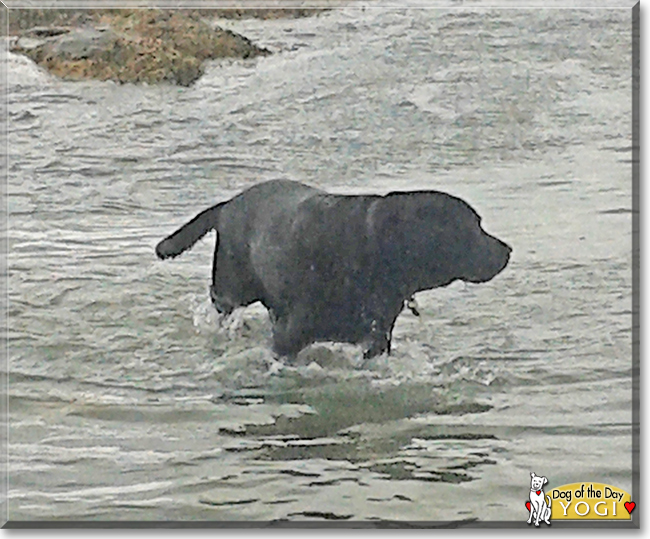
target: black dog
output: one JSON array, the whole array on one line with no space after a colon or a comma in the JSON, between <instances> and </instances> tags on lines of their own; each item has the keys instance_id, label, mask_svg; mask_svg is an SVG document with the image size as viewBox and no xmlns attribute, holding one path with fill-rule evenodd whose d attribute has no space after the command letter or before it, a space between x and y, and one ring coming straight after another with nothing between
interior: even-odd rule
<instances>
[{"instance_id":1,"label":"black dog","mask_svg":"<svg viewBox=\"0 0 650 539\"><path fill-rule=\"evenodd\" d=\"M366 358L390 351L391 335L395 322L405 303L416 292L447 285L457 279L477 283L489 281L508 264L511 247L482 230L478 214L461 199L436 191L394 192L384 196L353 196L333 195L297 182L276 180L259 184L228 200L204 211L157 245L156 254L162 259L178 256L214 228L217 232L211 298L218 312L229 314L237 307L261 301L269 311L273 325L273 348L275 353L292 357L309 344L320 341L334 341L363 344Z\"/></svg>"}]
</instances>

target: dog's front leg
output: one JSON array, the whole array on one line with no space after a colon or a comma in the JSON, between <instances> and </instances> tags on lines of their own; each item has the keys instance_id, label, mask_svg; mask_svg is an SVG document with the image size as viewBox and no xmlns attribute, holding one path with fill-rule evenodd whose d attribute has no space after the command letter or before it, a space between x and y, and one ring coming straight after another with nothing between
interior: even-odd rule
<instances>
[{"instance_id":1,"label":"dog's front leg","mask_svg":"<svg viewBox=\"0 0 650 539\"><path fill-rule=\"evenodd\" d=\"M534 516L534 507L532 502L531 500L530 507L530 512L529 517L527 521L528 524L531 524L532 520Z\"/></svg>"},{"instance_id":2,"label":"dog's front leg","mask_svg":"<svg viewBox=\"0 0 650 539\"><path fill-rule=\"evenodd\" d=\"M539 527L539 523L541 515L542 509L542 505L540 504L538 504L535 516L535 523L534 523L536 527Z\"/></svg>"}]
</instances>

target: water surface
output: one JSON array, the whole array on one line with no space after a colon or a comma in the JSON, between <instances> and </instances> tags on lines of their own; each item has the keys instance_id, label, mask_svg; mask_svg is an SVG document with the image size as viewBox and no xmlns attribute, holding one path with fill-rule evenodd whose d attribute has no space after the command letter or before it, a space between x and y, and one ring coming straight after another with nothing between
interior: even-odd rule
<instances>
[{"instance_id":1,"label":"water surface","mask_svg":"<svg viewBox=\"0 0 650 539\"><path fill-rule=\"evenodd\" d=\"M631 10L522 10L344 9L298 20L221 22L277 53L254 61L215 62L192 88L59 82L23 58L9 54L9 247L10 519L267 520L525 520L530 471L549 477L551 487L588 479L632 490L631 235ZM200 210L261 181L288 177L337 193L385 193L392 190L437 189L465 198L483 217L483 227L515 248L508 268L491 282L480 285L456 284L417 295L422 317L403 312L394 331L393 354L363 363L358 347L319 344L307 351L303 365L287 366L270 353L270 323L264 308L256 304L220 322L207 296L214 238L210 236L175 261L157 261L153 246Z\"/></svg>"}]
</instances>

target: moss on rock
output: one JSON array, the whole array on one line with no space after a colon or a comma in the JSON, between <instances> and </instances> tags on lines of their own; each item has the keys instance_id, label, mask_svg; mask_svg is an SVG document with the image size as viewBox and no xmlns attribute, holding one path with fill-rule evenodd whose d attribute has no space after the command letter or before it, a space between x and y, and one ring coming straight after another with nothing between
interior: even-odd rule
<instances>
[{"instance_id":1,"label":"moss on rock","mask_svg":"<svg viewBox=\"0 0 650 539\"><path fill-rule=\"evenodd\" d=\"M170 10L136 10L117 9L91 11L68 21L70 26L43 28L39 27L20 32L12 50L26 55L55 75L68 80L90 79L153 83L164 82L188 86L202 75L204 60L223 58L248 58L270 54L268 50L258 47L246 38L233 32L212 27L204 21L198 13ZM66 16L58 19L65 22Z\"/></svg>"}]
</instances>

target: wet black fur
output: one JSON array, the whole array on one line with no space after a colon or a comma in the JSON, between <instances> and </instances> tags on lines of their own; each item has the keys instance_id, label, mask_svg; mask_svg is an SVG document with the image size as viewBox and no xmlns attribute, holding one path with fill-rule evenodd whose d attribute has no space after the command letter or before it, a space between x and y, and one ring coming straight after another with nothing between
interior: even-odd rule
<instances>
[{"instance_id":1,"label":"wet black fur","mask_svg":"<svg viewBox=\"0 0 650 539\"><path fill-rule=\"evenodd\" d=\"M473 282L487 282L504 269L509 259L511 248L481 228L478 214L461 199L436 191L396 192L384 196L372 195L349 196L333 195L297 182L277 180L259 184L201 213L156 246L156 254L163 259L178 256L213 228L217 231L211 292L212 301L219 312L228 314L237 307L260 301L268 308L273 324L273 348L276 354L291 357L311 343L322 341L358 343L365 347L365 358L390 351L391 335L396 319L408 299L416 292L446 285L457 279Z\"/></svg>"}]
</instances>

